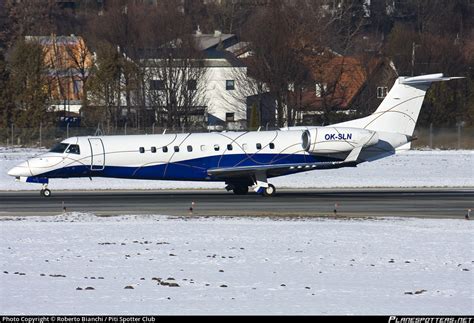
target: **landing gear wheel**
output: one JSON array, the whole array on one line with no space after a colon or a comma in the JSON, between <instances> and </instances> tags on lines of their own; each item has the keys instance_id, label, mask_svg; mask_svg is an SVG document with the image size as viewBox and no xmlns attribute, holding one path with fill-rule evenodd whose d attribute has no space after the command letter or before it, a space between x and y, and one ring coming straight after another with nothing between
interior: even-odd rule
<instances>
[{"instance_id":1,"label":"landing gear wheel","mask_svg":"<svg viewBox=\"0 0 474 323\"><path fill-rule=\"evenodd\" d=\"M276 193L276 189L274 185L270 184L267 185L269 186L265 188L264 187L263 196L267 197L271 197L275 196Z\"/></svg>"},{"instance_id":2,"label":"landing gear wheel","mask_svg":"<svg viewBox=\"0 0 474 323\"><path fill-rule=\"evenodd\" d=\"M249 187L247 186L235 186L233 189L233 193L236 195L246 195L248 193L249 189Z\"/></svg>"},{"instance_id":3,"label":"landing gear wheel","mask_svg":"<svg viewBox=\"0 0 474 323\"><path fill-rule=\"evenodd\" d=\"M51 192L50 190L46 188L47 189L42 189L41 191L41 195L44 197L49 197L51 196Z\"/></svg>"}]
</instances>

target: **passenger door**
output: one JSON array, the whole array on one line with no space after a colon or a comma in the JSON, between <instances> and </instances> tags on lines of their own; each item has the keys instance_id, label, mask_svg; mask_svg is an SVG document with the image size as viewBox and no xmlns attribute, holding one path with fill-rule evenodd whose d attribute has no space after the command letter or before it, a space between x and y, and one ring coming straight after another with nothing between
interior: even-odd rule
<instances>
[{"instance_id":1,"label":"passenger door","mask_svg":"<svg viewBox=\"0 0 474 323\"><path fill-rule=\"evenodd\" d=\"M104 169L105 165L105 151L103 143L101 139L99 138L88 138L89 141L91 149L91 171L100 171Z\"/></svg>"}]
</instances>

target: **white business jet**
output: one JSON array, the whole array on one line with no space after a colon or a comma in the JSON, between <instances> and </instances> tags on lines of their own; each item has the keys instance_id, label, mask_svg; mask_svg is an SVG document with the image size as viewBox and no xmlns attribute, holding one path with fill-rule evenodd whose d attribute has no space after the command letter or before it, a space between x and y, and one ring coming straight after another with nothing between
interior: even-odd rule
<instances>
[{"instance_id":1,"label":"white business jet","mask_svg":"<svg viewBox=\"0 0 474 323\"><path fill-rule=\"evenodd\" d=\"M399 77L376 111L367 117L323 127L292 127L276 131L268 131L139 135L75 137L69 138L54 146L49 152L28 160L11 169L8 174L20 181L42 184L41 194L47 198L52 193L47 187L50 178L93 177L102 177L155 180L209 181L226 182L226 189L237 194L247 194L250 186L255 186L255 191L265 196L274 196L277 190L267 180L274 177L312 170L354 167L359 163L375 160L392 155L401 150L409 149L417 119L427 90L432 82L451 80L458 77L443 77L442 73L412 77Z\"/></svg>"}]
</instances>

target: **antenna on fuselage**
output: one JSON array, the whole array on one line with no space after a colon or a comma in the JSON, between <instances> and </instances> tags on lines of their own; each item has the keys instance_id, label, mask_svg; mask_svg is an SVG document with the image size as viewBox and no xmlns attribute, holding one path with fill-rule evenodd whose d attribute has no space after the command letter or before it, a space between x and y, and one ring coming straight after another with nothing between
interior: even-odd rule
<instances>
[{"instance_id":1,"label":"antenna on fuselage","mask_svg":"<svg viewBox=\"0 0 474 323\"><path fill-rule=\"evenodd\" d=\"M260 132L261 129L261 125L257 130L257 132Z\"/></svg>"},{"instance_id":2,"label":"antenna on fuselage","mask_svg":"<svg viewBox=\"0 0 474 323\"><path fill-rule=\"evenodd\" d=\"M166 134L167 129L165 128L162 134L164 134L162 135Z\"/></svg>"}]
</instances>

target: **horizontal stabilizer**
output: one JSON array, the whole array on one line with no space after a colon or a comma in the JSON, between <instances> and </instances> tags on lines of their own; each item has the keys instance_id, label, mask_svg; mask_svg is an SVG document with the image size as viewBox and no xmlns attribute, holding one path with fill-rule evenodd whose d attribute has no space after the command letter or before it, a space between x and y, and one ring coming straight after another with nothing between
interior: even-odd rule
<instances>
[{"instance_id":1,"label":"horizontal stabilizer","mask_svg":"<svg viewBox=\"0 0 474 323\"><path fill-rule=\"evenodd\" d=\"M438 74L433 74L417 76L413 77L407 77L401 80L400 83L403 84L416 84L429 83L443 81L447 81L457 79L462 79L466 77L443 77L443 73L436 73Z\"/></svg>"}]
</instances>

